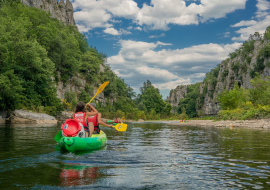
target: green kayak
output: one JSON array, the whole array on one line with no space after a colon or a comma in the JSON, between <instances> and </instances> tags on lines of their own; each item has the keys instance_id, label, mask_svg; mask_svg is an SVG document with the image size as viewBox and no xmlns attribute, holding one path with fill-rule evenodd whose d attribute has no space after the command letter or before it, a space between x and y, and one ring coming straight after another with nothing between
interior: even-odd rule
<instances>
[{"instance_id":1,"label":"green kayak","mask_svg":"<svg viewBox=\"0 0 270 190\"><path fill-rule=\"evenodd\" d=\"M69 152L73 152L86 151L91 150L98 149L106 145L107 139L106 134L102 131L100 131L100 134L94 134L90 137L85 138L75 137L63 137L58 141L61 149Z\"/></svg>"}]
</instances>

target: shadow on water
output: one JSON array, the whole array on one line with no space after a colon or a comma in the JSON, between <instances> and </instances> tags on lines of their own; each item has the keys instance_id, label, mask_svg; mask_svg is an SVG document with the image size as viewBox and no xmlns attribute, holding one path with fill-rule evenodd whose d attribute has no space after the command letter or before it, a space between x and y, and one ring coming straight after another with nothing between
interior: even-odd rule
<instances>
[{"instance_id":1,"label":"shadow on water","mask_svg":"<svg viewBox=\"0 0 270 190\"><path fill-rule=\"evenodd\" d=\"M72 153L61 152L53 139L59 130L61 126L15 126L0 126L0 187L4 189L88 189L92 188L105 189L230 189L270 189L269 179L270 175L270 131L263 130L215 128L167 126L163 123L129 123L127 131L123 133L109 128L103 128L108 138L107 145L100 149L86 152Z\"/></svg>"}]
</instances>

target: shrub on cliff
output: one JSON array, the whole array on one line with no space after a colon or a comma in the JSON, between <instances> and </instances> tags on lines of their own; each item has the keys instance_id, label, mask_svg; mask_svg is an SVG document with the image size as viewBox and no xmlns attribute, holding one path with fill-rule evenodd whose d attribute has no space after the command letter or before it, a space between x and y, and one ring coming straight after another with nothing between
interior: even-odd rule
<instances>
[{"instance_id":1,"label":"shrub on cliff","mask_svg":"<svg viewBox=\"0 0 270 190\"><path fill-rule=\"evenodd\" d=\"M225 91L218 96L222 109L218 114L220 119L224 119L224 120L228 119L232 120L241 119L251 119L270 118L270 78L263 79L258 74L251 82L253 88L244 90L244 89L238 87L237 83L235 83L234 89L229 91Z\"/></svg>"}]
</instances>

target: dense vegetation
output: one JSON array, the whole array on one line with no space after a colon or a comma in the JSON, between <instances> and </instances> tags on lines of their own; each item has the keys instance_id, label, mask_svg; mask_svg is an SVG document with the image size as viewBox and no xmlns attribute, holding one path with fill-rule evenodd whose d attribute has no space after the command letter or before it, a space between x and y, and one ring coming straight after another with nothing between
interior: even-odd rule
<instances>
[{"instance_id":1,"label":"dense vegetation","mask_svg":"<svg viewBox=\"0 0 270 190\"><path fill-rule=\"evenodd\" d=\"M197 101L200 95L200 84L202 83L195 83L197 84L192 84L187 86L187 93L185 97L179 101L178 108L178 113L180 114L179 118L180 117L183 119L187 119L186 115L190 118L196 117L197 116L196 107Z\"/></svg>"},{"instance_id":2,"label":"dense vegetation","mask_svg":"<svg viewBox=\"0 0 270 190\"><path fill-rule=\"evenodd\" d=\"M102 83L110 80L110 84L104 89L104 94L107 99L105 107L99 103L98 106L101 112L104 112L104 116L111 117L120 117L124 116L131 119L157 119L169 115L171 109L170 105L163 101L158 89L154 88L149 80L142 88L140 94L136 97L133 89L124 82L124 80L116 76L109 66L105 64L106 60L106 55L97 51L97 50L87 44L86 37L77 31L76 27L64 24L53 18L46 12L35 8L22 5L19 0L0 0L0 89L0 109L7 110L21 109L22 108L39 112L43 112L54 115L65 109L73 110L78 101L88 102L94 94L93 93L94 86L98 87ZM56 94L56 84L61 80L64 84L71 83L80 84L79 78L86 79L86 87L79 92L69 92L65 93L65 99L61 101ZM104 66L104 72L100 72L100 65Z\"/></svg>"},{"instance_id":3,"label":"dense vegetation","mask_svg":"<svg viewBox=\"0 0 270 190\"><path fill-rule=\"evenodd\" d=\"M41 111L54 115L63 109L60 99L57 98L56 93L55 84L60 80L66 84L72 76L83 76L87 82L86 88L75 95L71 93L66 94L67 99L66 101L74 106L78 100L89 100L92 93L94 83L97 87L101 81L111 80L111 84L105 92L106 94L112 93L120 88L122 93L124 92L123 88L129 89L124 82L115 75L104 63L106 60L106 55L98 52L95 48L89 47L85 37L73 26L62 24L56 19L51 18L47 12L35 8L24 6L18 1L1 1L0 18L0 86L1 90L0 103L1 109L7 110L11 110L23 108L28 110ZM105 72L101 75L98 74L100 65L105 66Z\"/></svg>"},{"instance_id":4,"label":"dense vegetation","mask_svg":"<svg viewBox=\"0 0 270 190\"><path fill-rule=\"evenodd\" d=\"M217 96L220 103L222 109L219 113L219 118L224 120L228 119L233 120L241 119L239 120L251 119L270 118L270 83L269 78L262 78L257 74L254 79L251 80L252 88L248 89L239 88L237 81L234 86L234 89L229 91L225 91Z\"/></svg>"},{"instance_id":5,"label":"dense vegetation","mask_svg":"<svg viewBox=\"0 0 270 190\"><path fill-rule=\"evenodd\" d=\"M108 118L123 117L123 116L127 119L131 119L138 120L136 119L152 120L157 119L168 118L172 115L170 112L172 108L170 104L165 102L160 94L159 89L155 88L149 80L146 81L140 89L141 93L136 96L132 89L129 87L123 88L123 92L126 96L117 96L117 101L113 106L108 100L106 107L99 106L99 110L102 111L103 115ZM118 92L113 92L116 93Z\"/></svg>"}]
</instances>

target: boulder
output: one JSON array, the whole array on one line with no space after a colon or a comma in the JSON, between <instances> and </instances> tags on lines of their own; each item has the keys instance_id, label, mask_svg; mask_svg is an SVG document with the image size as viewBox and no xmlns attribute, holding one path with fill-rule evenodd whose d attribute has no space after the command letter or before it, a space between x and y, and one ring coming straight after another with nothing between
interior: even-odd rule
<instances>
[{"instance_id":1,"label":"boulder","mask_svg":"<svg viewBox=\"0 0 270 190\"><path fill-rule=\"evenodd\" d=\"M62 123L66 121L66 120L71 118L71 117L74 113L75 112L62 111L64 112L60 112L62 113L56 116L57 121Z\"/></svg>"},{"instance_id":2,"label":"boulder","mask_svg":"<svg viewBox=\"0 0 270 190\"><path fill-rule=\"evenodd\" d=\"M139 119L138 122L144 122L144 120L143 119Z\"/></svg>"},{"instance_id":3,"label":"boulder","mask_svg":"<svg viewBox=\"0 0 270 190\"><path fill-rule=\"evenodd\" d=\"M0 124L5 124L5 119L3 119L0 115Z\"/></svg>"},{"instance_id":4,"label":"boulder","mask_svg":"<svg viewBox=\"0 0 270 190\"><path fill-rule=\"evenodd\" d=\"M57 124L57 120L52 116L42 113L35 113L30 111L24 110L20 109L22 110L16 110L11 113L9 118L8 119L11 124Z\"/></svg>"}]
</instances>

